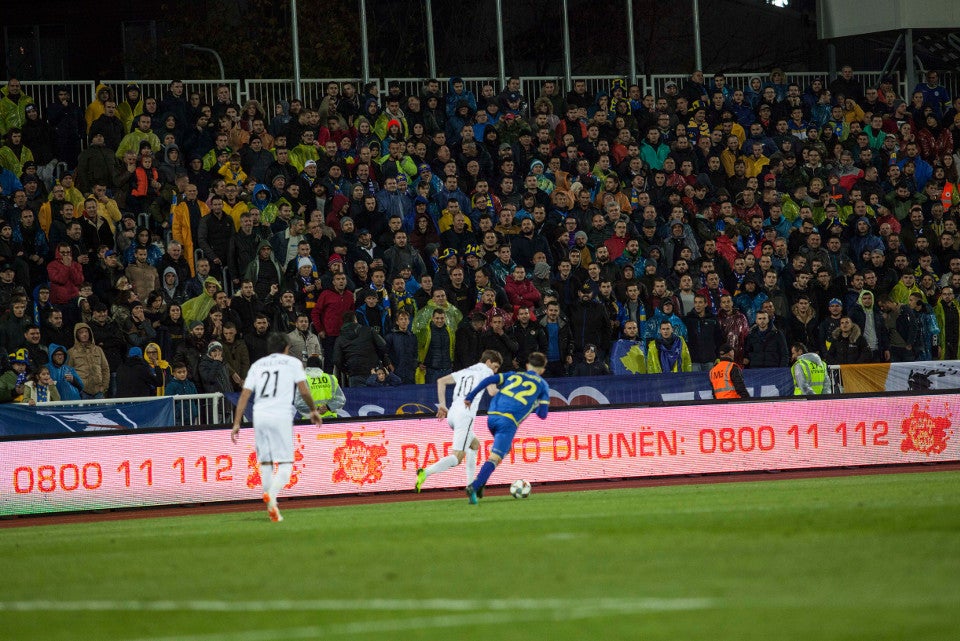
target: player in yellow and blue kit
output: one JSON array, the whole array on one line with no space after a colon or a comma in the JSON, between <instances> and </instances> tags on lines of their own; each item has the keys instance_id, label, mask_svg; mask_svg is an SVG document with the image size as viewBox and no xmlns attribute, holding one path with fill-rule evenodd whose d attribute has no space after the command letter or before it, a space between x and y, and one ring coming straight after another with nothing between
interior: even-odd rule
<instances>
[{"instance_id":1,"label":"player in yellow and blue kit","mask_svg":"<svg viewBox=\"0 0 960 641\"><path fill-rule=\"evenodd\" d=\"M470 504L477 504L486 483L496 467L511 450L513 439L521 422L533 411L542 420L547 417L549 402L549 387L541 377L547 365L546 355L534 351L528 358L526 371L498 374L482 379L463 401L467 407L478 394L490 385L498 389L491 401L487 414L488 429L494 437L491 453L472 483L466 486L466 493Z\"/></svg>"}]
</instances>

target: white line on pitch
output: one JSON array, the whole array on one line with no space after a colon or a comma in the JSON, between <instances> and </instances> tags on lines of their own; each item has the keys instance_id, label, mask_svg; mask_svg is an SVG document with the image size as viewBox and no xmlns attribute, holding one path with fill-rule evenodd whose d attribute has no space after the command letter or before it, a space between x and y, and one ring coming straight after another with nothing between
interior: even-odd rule
<instances>
[{"instance_id":1,"label":"white line on pitch","mask_svg":"<svg viewBox=\"0 0 960 641\"><path fill-rule=\"evenodd\" d=\"M638 612L690 610L710 607L711 602L706 599L642 599L631 602L624 600L618 607L602 608L591 607L589 603L580 602L575 606L564 609L530 609L519 612L477 612L464 614L363 621L318 626L199 635L144 638L135 641L272 641L277 638L292 639L312 639L328 637L338 637L350 634L366 634L380 632L391 633L408 630L417 630L536 621L565 621L603 617L616 613L621 615Z\"/></svg>"},{"instance_id":2,"label":"white line on pitch","mask_svg":"<svg viewBox=\"0 0 960 641\"><path fill-rule=\"evenodd\" d=\"M450 599L355 599L243 601L203 600L160 600L156 601L136 600L94 600L72 601L41 600L0 602L0 611L15 612L47 611L51 612L84 611L187 611L210 612L327 611L405 611L409 612L440 611L462 612L467 611L515 611L560 610L583 607L599 610L683 610L709 607L711 601L707 599L691 598L666 599L660 598L584 598L575 600L563 599L521 599L462 600Z\"/></svg>"}]
</instances>

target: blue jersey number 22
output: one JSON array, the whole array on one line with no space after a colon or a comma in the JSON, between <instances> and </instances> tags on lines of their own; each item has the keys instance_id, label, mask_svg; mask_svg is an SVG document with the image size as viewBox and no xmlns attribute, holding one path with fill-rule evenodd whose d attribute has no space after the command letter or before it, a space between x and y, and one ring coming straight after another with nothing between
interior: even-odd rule
<instances>
[{"instance_id":1,"label":"blue jersey number 22","mask_svg":"<svg viewBox=\"0 0 960 641\"><path fill-rule=\"evenodd\" d=\"M528 398L537 392L537 385L533 382L525 379L521 376L517 375L511 375L508 379L508 384L499 391L508 396L525 405L529 404Z\"/></svg>"}]
</instances>

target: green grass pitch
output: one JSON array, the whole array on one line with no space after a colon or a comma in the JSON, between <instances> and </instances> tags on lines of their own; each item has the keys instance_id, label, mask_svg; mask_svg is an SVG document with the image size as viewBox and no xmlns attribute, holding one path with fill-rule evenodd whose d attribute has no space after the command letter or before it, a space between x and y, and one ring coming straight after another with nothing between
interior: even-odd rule
<instances>
[{"instance_id":1,"label":"green grass pitch","mask_svg":"<svg viewBox=\"0 0 960 641\"><path fill-rule=\"evenodd\" d=\"M463 498L315 509L286 509L284 523L270 523L264 511L158 518L0 530L5 578L0 593L2 639L261 641L277 639L598 640L905 640L960 639L960 472L927 473L554 493L534 493L526 500L490 496L474 508Z\"/></svg>"}]
</instances>

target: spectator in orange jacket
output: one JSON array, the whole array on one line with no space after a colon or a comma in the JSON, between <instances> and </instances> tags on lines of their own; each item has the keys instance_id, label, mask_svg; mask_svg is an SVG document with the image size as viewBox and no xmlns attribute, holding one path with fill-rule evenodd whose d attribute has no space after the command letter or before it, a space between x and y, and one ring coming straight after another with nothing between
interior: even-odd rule
<instances>
[{"instance_id":1,"label":"spectator in orange jacket","mask_svg":"<svg viewBox=\"0 0 960 641\"><path fill-rule=\"evenodd\" d=\"M192 184L188 184L185 190L184 199L174 207L172 224L171 228L173 239L181 244L186 259L190 267L191 275L195 274L194 257L194 248L198 246L197 239L200 220L209 213L209 207L203 202L198 199L198 188Z\"/></svg>"}]
</instances>

